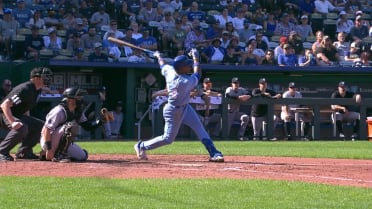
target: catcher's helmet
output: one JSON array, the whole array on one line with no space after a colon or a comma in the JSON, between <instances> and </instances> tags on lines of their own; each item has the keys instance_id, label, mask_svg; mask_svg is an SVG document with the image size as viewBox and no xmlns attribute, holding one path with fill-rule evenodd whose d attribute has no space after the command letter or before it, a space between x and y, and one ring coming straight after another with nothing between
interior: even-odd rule
<instances>
[{"instance_id":1,"label":"catcher's helmet","mask_svg":"<svg viewBox=\"0 0 372 209\"><path fill-rule=\"evenodd\" d=\"M86 90L81 89L76 87L72 87L65 89L65 91L63 92L63 96L66 98L78 99L82 99L83 96L87 94Z\"/></svg>"},{"instance_id":2,"label":"catcher's helmet","mask_svg":"<svg viewBox=\"0 0 372 209\"><path fill-rule=\"evenodd\" d=\"M49 86L52 81L52 77L53 75L52 71L48 68L44 67L37 67L39 68L34 68L30 73L30 78L39 77L43 78L43 81L45 86Z\"/></svg>"},{"instance_id":3,"label":"catcher's helmet","mask_svg":"<svg viewBox=\"0 0 372 209\"><path fill-rule=\"evenodd\" d=\"M185 55L180 55L174 58L174 60L173 65L175 69L175 70L179 70L180 67L189 66L191 67L193 62Z\"/></svg>"}]
</instances>

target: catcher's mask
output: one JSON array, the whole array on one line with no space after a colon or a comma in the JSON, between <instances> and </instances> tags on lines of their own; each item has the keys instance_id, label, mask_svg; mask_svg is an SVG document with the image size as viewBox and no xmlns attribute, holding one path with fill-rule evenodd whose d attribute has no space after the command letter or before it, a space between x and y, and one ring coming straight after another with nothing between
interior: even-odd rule
<instances>
[{"instance_id":1,"label":"catcher's mask","mask_svg":"<svg viewBox=\"0 0 372 209\"><path fill-rule=\"evenodd\" d=\"M38 77L43 78L44 87L45 86L49 86L51 83L53 78L53 74L51 70L49 68L43 67L37 67L39 68L35 68L31 71L30 76L31 78Z\"/></svg>"},{"instance_id":2,"label":"catcher's mask","mask_svg":"<svg viewBox=\"0 0 372 209\"><path fill-rule=\"evenodd\" d=\"M66 89L65 90L63 93L63 97L65 98L76 99L78 101L82 101L85 94L86 96L87 92L86 90L75 87L71 87Z\"/></svg>"}]
</instances>

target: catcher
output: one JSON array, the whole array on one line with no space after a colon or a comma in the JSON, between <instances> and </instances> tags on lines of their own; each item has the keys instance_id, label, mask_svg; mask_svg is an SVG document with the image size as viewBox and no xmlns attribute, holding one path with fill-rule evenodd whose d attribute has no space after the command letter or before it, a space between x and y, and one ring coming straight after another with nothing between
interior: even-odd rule
<instances>
[{"instance_id":1,"label":"catcher","mask_svg":"<svg viewBox=\"0 0 372 209\"><path fill-rule=\"evenodd\" d=\"M40 155L42 160L49 160L57 162L82 161L86 161L88 159L88 155L87 151L81 148L76 144L73 141L74 136L76 136L77 129L77 125L81 125L85 130L93 130L102 124L98 119L94 123L88 122L83 110L83 96L87 93L85 90L78 88L72 87L66 89L63 93L63 98L61 103L53 108L47 115L45 123L42 129L40 143L42 150Z\"/></svg>"}]
</instances>

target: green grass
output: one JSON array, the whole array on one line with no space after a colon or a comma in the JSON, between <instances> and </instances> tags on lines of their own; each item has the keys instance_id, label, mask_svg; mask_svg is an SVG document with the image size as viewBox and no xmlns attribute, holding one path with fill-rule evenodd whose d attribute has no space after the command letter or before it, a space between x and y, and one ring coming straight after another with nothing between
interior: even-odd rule
<instances>
[{"instance_id":1,"label":"green grass","mask_svg":"<svg viewBox=\"0 0 372 209\"><path fill-rule=\"evenodd\" d=\"M215 143L217 148L225 155L259 156L282 156L299 157L322 158L334 158L357 159L372 159L372 142L366 141L325 141L297 142L277 142L229 141L216 141ZM104 142L99 141L95 142L77 142L91 153L104 153L117 154L121 153L126 154L134 154L133 147L135 141L125 142ZM200 142L194 141L177 141L172 144L155 150L148 151L149 154L207 154L205 148Z\"/></svg>"},{"instance_id":2,"label":"green grass","mask_svg":"<svg viewBox=\"0 0 372 209\"><path fill-rule=\"evenodd\" d=\"M86 209L101 208L105 209L118 208L150 208L163 209L174 208L207 209L224 208L233 209L246 208L269 209L277 208L284 209L305 209L309 208L340 209L367 209L372 207L370 190L361 188L330 186L295 182L254 180L237 180L225 179L221 180L211 179L159 179L154 180L144 179L123 179L77 178L63 178L41 177L32 178L16 177L0 177L0 208L8 209L23 208L67 208Z\"/></svg>"},{"instance_id":3,"label":"green grass","mask_svg":"<svg viewBox=\"0 0 372 209\"><path fill-rule=\"evenodd\" d=\"M157 209L161 208L194 209L224 208L233 209L247 208L264 209L334 209L367 209L372 208L371 189L285 181L241 179L122 179L87 178L28 177L12 177L0 177L0 209L27 208L33 209L48 208L71 208L86 209L101 208L105 209L118 208L142 208ZM215 141L216 146L226 155L315 157L330 158L372 159L372 143L367 141L346 142L340 141L284 142L263 142ZM133 147L135 141L113 142L91 141L93 142L78 142L82 147L95 154L111 153L116 154L134 154ZM175 143L149 152L150 155L161 154L207 154L203 146L198 141L176 141ZM0 165L0 169L7 169L4 166Z\"/></svg>"}]
</instances>

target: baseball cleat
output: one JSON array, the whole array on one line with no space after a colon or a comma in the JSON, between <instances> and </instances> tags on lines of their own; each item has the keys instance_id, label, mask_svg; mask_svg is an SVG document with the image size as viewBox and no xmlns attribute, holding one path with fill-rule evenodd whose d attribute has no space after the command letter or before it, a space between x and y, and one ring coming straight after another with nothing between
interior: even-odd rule
<instances>
[{"instance_id":1,"label":"baseball cleat","mask_svg":"<svg viewBox=\"0 0 372 209\"><path fill-rule=\"evenodd\" d=\"M209 161L212 162L224 162L224 158L222 154L221 153L218 153L214 154L214 156L209 158Z\"/></svg>"},{"instance_id":2,"label":"baseball cleat","mask_svg":"<svg viewBox=\"0 0 372 209\"><path fill-rule=\"evenodd\" d=\"M0 154L0 162L10 161L14 161L14 159L11 155L7 154Z\"/></svg>"},{"instance_id":3,"label":"baseball cleat","mask_svg":"<svg viewBox=\"0 0 372 209\"><path fill-rule=\"evenodd\" d=\"M134 149L136 153L138 159L141 160L146 160L148 159L146 154L145 150L140 149L140 143L142 142L139 142L134 145Z\"/></svg>"}]
</instances>

